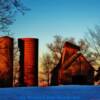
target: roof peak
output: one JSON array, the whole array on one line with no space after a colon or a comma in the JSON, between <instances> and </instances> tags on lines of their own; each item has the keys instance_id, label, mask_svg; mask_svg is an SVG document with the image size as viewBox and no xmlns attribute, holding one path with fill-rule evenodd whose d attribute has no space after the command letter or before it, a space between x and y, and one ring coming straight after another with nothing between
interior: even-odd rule
<instances>
[{"instance_id":1,"label":"roof peak","mask_svg":"<svg viewBox=\"0 0 100 100\"><path fill-rule=\"evenodd\" d=\"M67 40L64 44L63 48L70 46L70 47L75 48L79 50L80 50L80 47L77 45L68 41Z\"/></svg>"}]
</instances>

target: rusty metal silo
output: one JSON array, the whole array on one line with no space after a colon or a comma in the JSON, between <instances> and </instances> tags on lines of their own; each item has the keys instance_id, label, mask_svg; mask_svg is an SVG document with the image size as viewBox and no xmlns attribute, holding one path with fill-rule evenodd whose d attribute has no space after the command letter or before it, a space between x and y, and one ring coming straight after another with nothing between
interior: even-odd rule
<instances>
[{"instance_id":1,"label":"rusty metal silo","mask_svg":"<svg viewBox=\"0 0 100 100\"><path fill-rule=\"evenodd\" d=\"M18 38L18 43L20 54L20 62L19 60L20 64L20 76L19 81L21 86L38 86L38 39L34 38L20 38L19 40Z\"/></svg>"},{"instance_id":2,"label":"rusty metal silo","mask_svg":"<svg viewBox=\"0 0 100 100\"><path fill-rule=\"evenodd\" d=\"M2 37L0 37L0 87L11 87L13 84L13 38L6 36Z\"/></svg>"}]
</instances>

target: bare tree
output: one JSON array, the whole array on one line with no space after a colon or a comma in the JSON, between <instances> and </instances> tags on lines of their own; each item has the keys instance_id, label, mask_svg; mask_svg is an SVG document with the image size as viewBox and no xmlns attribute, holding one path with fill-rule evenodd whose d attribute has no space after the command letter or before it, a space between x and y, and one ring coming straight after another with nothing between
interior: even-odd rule
<instances>
[{"instance_id":1,"label":"bare tree","mask_svg":"<svg viewBox=\"0 0 100 100\"><path fill-rule=\"evenodd\" d=\"M98 79L97 81L96 77L99 77L100 77L98 70L100 69L100 26L98 25L97 25L93 28L95 29L88 29L88 31L86 35L85 36L85 40L88 45L89 45L90 51L92 51L91 56L93 56L89 58L93 58L92 62L91 62L94 67L95 71L94 75L96 76L94 76L96 80L95 79L95 84L98 85L100 85L100 81L99 78Z\"/></svg>"},{"instance_id":2,"label":"bare tree","mask_svg":"<svg viewBox=\"0 0 100 100\"><path fill-rule=\"evenodd\" d=\"M93 62L94 60L93 58L92 60L92 55L93 53L90 49L89 45L84 39L80 39L78 42L79 47L80 45L81 52L88 60L89 62Z\"/></svg>"},{"instance_id":3,"label":"bare tree","mask_svg":"<svg viewBox=\"0 0 100 100\"><path fill-rule=\"evenodd\" d=\"M14 44L14 50L13 63L14 64L13 71L13 86L19 86L19 67L20 69L19 62L19 51L17 41L15 39Z\"/></svg>"},{"instance_id":4,"label":"bare tree","mask_svg":"<svg viewBox=\"0 0 100 100\"><path fill-rule=\"evenodd\" d=\"M16 14L16 12L21 12L24 16L25 11L28 10L21 2L21 0L0 0L0 31L4 32L7 31L8 31L8 27L13 24L13 22L16 20L14 18Z\"/></svg>"},{"instance_id":5,"label":"bare tree","mask_svg":"<svg viewBox=\"0 0 100 100\"><path fill-rule=\"evenodd\" d=\"M53 65L52 58L51 60L51 55L48 53L47 52L44 56L43 54L42 65L43 70L42 75L43 73L46 77L43 78L43 81L47 81L46 82L49 87L50 81L50 77L51 69ZM41 77L40 76L40 78L41 78Z\"/></svg>"},{"instance_id":6,"label":"bare tree","mask_svg":"<svg viewBox=\"0 0 100 100\"><path fill-rule=\"evenodd\" d=\"M96 25L94 29L95 30L89 29L88 28L88 32L85 37L85 40L90 47L97 55L95 55L100 57L100 26Z\"/></svg>"},{"instance_id":7,"label":"bare tree","mask_svg":"<svg viewBox=\"0 0 100 100\"><path fill-rule=\"evenodd\" d=\"M52 71L55 66L56 68L57 63L58 64L61 57L63 45L64 45L65 41L68 41L75 44L75 39L73 38L67 39L69 38L64 38L61 36L57 35L55 36L54 37L54 41L52 43L48 43L47 45L48 51L47 53L43 54L42 59L42 63L41 67L43 68L44 72L45 75L47 80L45 80L49 83L47 84L50 85L51 74L51 70Z\"/></svg>"},{"instance_id":8,"label":"bare tree","mask_svg":"<svg viewBox=\"0 0 100 100\"><path fill-rule=\"evenodd\" d=\"M85 34L85 39L84 39L87 44L88 44L90 51L90 57L91 55L90 59L92 59L91 62L92 65L94 66L95 70L99 70L98 69L100 66L100 61L99 63L100 59L100 26L98 25L97 25L93 28L95 29L88 29L88 31L86 35Z\"/></svg>"}]
</instances>

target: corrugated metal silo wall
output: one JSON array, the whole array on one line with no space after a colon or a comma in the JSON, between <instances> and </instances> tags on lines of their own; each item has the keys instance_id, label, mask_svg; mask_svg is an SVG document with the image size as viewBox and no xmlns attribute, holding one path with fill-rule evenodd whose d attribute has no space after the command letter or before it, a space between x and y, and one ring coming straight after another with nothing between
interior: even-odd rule
<instances>
[{"instance_id":1,"label":"corrugated metal silo wall","mask_svg":"<svg viewBox=\"0 0 100 100\"><path fill-rule=\"evenodd\" d=\"M9 36L3 36L5 37L0 37L0 87L9 87L13 85L13 38L7 37Z\"/></svg>"},{"instance_id":2,"label":"corrugated metal silo wall","mask_svg":"<svg viewBox=\"0 0 100 100\"><path fill-rule=\"evenodd\" d=\"M20 76L19 81L21 86L38 86L38 39L32 38L20 38L22 39L18 39L18 42L20 54Z\"/></svg>"}]
</instances>

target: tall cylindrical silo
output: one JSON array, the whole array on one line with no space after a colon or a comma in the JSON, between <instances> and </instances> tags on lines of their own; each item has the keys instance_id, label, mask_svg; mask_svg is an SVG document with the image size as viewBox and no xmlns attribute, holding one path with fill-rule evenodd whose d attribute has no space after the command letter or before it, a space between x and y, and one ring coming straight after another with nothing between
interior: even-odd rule
<instances>
[{"instance_id":1,"label":"tall cylindrical silo","mask_svg":"<svg viewBox=\"0 0 100 100\"><path fill-rule=\"evenodd\" d=\"M6 36L2 37L0 37L0 87L11 87L13 84L13 38Z\"/></svg>"},{"instance_id":2,"label":"tall cylindrical silo","mask_svg":"<svg viewBox=\"0 0 100 100\"><path fill-rule=\"evenodd\" d=\"M20 62L19 60L20 64L20 76L19 81L21 86L38 86L38 39L34 38L20 38L19 40L18 38L18 43L20 54Z\"/></svg>"}]
</instances>

